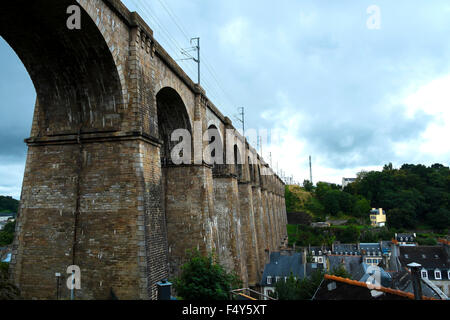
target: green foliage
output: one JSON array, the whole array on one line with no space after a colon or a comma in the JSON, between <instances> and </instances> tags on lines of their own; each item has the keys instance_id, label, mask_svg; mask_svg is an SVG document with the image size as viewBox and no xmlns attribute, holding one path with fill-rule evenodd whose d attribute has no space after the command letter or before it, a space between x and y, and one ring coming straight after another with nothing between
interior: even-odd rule
<instances>
[{"instance_id":1,"label":"green foliage","mask_svg":"<svg viewBox=\"0 0 450 320\"><path fill-rule=\"evenodd\" d=\"M318 217L323 218L325 217L325 208L322 204L317 198L313 197L312 197L308 199L308 200L305 204L305 209L313 214Z\"/></svg>"},{"instance_id":2,"label":"green foliage","mask_svg":"<svg viewBox=\"0 0 450 320\"><path fill-rule=\"evenodd\" d=\"M356 200L353 207L352 212L355 217L361 217L359 218L365 217L370 213L371 207L369 202L366 198L362 197L360 199Z\"/></svg>"},{"instance_id":3,"label":"green foliage","mask_svg":"<svg viewBox=\"0 0 450 320\"><path fill-rule=\"evenodd\" d=\"M287 212L304 212L304 205L311 197L311 193L298 186L289 185L285 185L285 196L286 208Z\"/></svg>"},{"instance_id":4,"label":"green foliage","mask_svg":"<svg viewBox=\"0 0 450 320\"><path fill-rule=\"evenodd\" d=\"M6 278L8 277L9 263L1 262L0 263L0 278L2 275L5 279Z\"/></svg>"},{"instance_id":5,"label":"green foliage","mask_svg":"<svg viewBox=\"0 0 450 320\"><path fill-rule=\"evenodd\" d=\"M225 300L229 299L229 294L230 290L240 287L240 281L236 275L227 273L222 266L214 262L214 259L212 255L206 256L202 256L199 251L188 252L188 262L182 266L182 271L180 277L174 280L174 287L178 295L184 300L208 301L209 300Z\"/></svg>"},{"instance_id":6,"label":"green foliage","mask_svg":"<svg viewBox=\"0 0 450 320\"><path fill-rule=\"evenodd\" d=\"M3 300L15 300L20 299L20 292L18 288L9 281L8 276L8 272L9 264L7 263L1 263L0 261L0 301Z\"/></svg>"},{"instance_id":7,"label":"green foliage","mask_svg":"<svg viewBox=\"0 0 450 320\"><path fill-rule=\"evenodd\" d=\"M322 282L324 277L325 272L321 270L317 270L308 277L303 279L296 279L292 274L288 277L286 281L280 281L275 284L275 291L272 296L280 300L311 300ZM350 275L342 267L331 271L330 274L346 278L350 278Z\"/></svg>"},{"instance_id":8,"label":"green foliage","mask_svg":"<svg viewBox=\"0 0 450 320\"><path fill-rule=\"evenodd\" d=\"M8 222L0 232L0 246L3 246L8 245L12 243L14 239L15 226L15 222Z\"/></svg>"},{"instance_id":9,"label":"green foliage","mask_svg":"<svg viewBox=\"0 0 450 320\"><path fill-rule=\"evenodd\" d=\"M304 180L303 185L303 186L306 191L311 192L314 190L314 186L312 182L308 180Z\"/></svg>"},{"instance_id":10,"label":"green foliage","mask_svg":"<svg viewBox=\"0 0 450 320\"><path fill-rule=\"evenodd\" d=\"M358 228L356 226L352 225L341 229L337 229L337 236L336 236L339 241L343 243L353 243L358 242L360 236L360 232Z\"/></svg>"},{"instance_id":11,"label":"green foliage","mask_svg":"<svg viewBox=\"0 0 450 320\"><path fill-rule=\"evenodd\" d=\"M381 172L373 171L360 173L355 183L349 185L345 190L354 195L362 196L370 200L373 207L385 209L387 214L387 222L390 228L409 229L415 229L423 225L428 225L437 230L449 229L450 223L450 169L440 164L430 166L405 164L399 169L394 169L390 163Z\"/></svg>"},{"instance_id":12,"label":"green foliage","mask_svg":"<svg viewBox=\"0 0 450 320\"><path fill-rule=\"evenodd\" d=\"M450 224L450 210L449 210L445 208L440 208L435 212L429 214L427 220L432 227L437 230L442 230L447 228Z\"/></svg>"},{"instance_id":13,"label":"green foliage","mask_svg":"<svg viewBox=\"0 0 450 320\"><path fill-rule=\"evenodd\" d=\"M12 198L13 197L7 196L0 196L0 212L10 212L17 213L19 204L19 201Z\"/></svg>"}]
</instances>

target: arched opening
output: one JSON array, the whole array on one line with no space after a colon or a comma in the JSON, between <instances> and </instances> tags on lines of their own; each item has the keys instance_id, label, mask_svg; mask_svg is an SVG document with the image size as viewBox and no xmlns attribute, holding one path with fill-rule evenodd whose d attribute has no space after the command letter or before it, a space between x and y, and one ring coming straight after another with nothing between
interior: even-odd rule
<instances>
[{"instance_id":1,"label":"arched opening","mask_svg":"<svg viewBox=\"0 0 450 320\"><path fill-rule=\"evenodd\" d=\"M193 155L188 153L192 151L192 132L190 119L185 105L178 92L169 87L165 87L156 94L159 139L162 144L160 148L161 170L161 207L165 216L167 235L169 272L170 277L178 275L179 269L183 263L186 255L185 249L193 249L197 247L198 239L194 239L189 232L192 215L200 212L191 212L191 208L197 200L190 195L195 192L193 185L196 173L192 164ZM186 159L180 163L181 158ZM176 141L171 141L174 136Z\"/></svg>"},{"instance_id":2,"label":"arched opening","mask_svg":"<svg viewBox=\"0 0 450 320\"><path fill-rule=\"evenodd\" d=\"M158 131L160 139L162 143L160 154L161 159L161 163L163 167L169 166L173 164L173 160L171 156L171 153L174 147L181 142L189 143L192 152L192 133L191 123L186 108L182 99L178 93L173 89L169 87L165 87L159 91L156 97L157 103ZM185 130L190 134L191 141L185 141L181 138L176 141L172 141L172 134L179 129ZM187 156L184 154L180 154L180 156ZM190 150L183 150L186 152Z\"/></svg>"},{"instance_id":3,"label":"arched opening","mask_svg":"<svg viewBox=\"0 0 450 320\"><path fill-rule=\"evenodd\" d=\"M0 34L20 58L33 81L40 107L36 111L34 120L39 124L33 134L37 136L113 131L119 130L122 117L121 112L122 92L118 71L108 46L98 28L86 12L81 10L82 30L67 30L67 8L78 2L69 0L53 1L38 0L34 1L17 0L15 1L1 1L0 6Z\"/></svg>"},{"instance_id":4,"label":"arched opening","mask_svg":"<svg viewBox=\"0 0 450 320\"><path fill-rule=\"evenodd\" d=\"M239 181L241 181L243 178L243 162L242 160L240 150L236 143L234 146L234 157L235 173Z\"/></svg>"},{"instance_id":5,"label":"arched opening","mask_svg":"<svg viewBox=\"0 0 450 320\"><path fill-rule=\"evenodd\" d=\"M97 161L95 155L100 154L105 158L118 154L119 147L105 147L99 144L95 148L83 147L84 134L103 134L121 130L123 115L123 100L121 84L116 64L102 34L92 19L80 6L82 30L69 30L66 23L68 18L67 9L70 5L79 5L77 1L16 0L0 2L0 35L20 59L32 81L37 98L34 113L24 114L16 113L17 122L26 117L33 118L27 160L21 195L21 204L16 229L17 249L13 256L13 279L20 285L24 298L54 298L54 283L55 271L63 274L69 265L78 265L84 272L89 269L91 277L86 276L83 289L78 292L78 297L89 297L108 298L110 288L120 286L111 275L122 267L115 262L109 263L109 273L86 252L99 250L98 246L85 241L87 237L94 238L99 235L99 230L117 221L112 210L98 208L113 192L111 185L121 186L117 177L122 169L113 171L102 165L106 160ZM102 236L107 239L114 230L102 230ZM101 277L106 287L99 288L96 277ZM88 199L90 194L97 194L96 203ZM107 224L100 222L106 215L108 219ZM103 241L113 248L114 242ZM101 176L102 183L94 181ZM30 134L28 129L22 140ZM70 292L64 290L66 298ZM104 150L112 150L110 155ZM116 204L109 203L110 208Z\"/></svg>"},{"instance_id":6,"label":"arched opening","mask_svg":"<svg viewBox=\"0 0 450 320\"><path fill-rule=\"evenodd\" d=\"M218 176L226 173L225 157L224 142L221 133L215 125L210 125L208 128L208 146L205 150L206 154L205 155L205 160L208 164L212 165L213 173L214 176Z\"/></svg>"}]
</instances>

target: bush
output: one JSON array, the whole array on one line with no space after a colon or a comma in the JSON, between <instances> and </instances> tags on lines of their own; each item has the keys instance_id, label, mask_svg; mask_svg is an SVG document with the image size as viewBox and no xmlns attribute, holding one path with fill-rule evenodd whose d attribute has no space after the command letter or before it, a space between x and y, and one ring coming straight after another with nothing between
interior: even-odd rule
<instances>
[{"instance_id":1,"label":"bush","mask_svg":"<svg viewBox=\"0 0 450 320\"><path fill-rule=\"evenodd\" d=\"M181 267L182 272L179 278L175 279L174 283L174 287L178 295L182 297L183 300L196 300L200 301L217 300L228 300L230 290L240 287L240 281L236 275L227 273L220 264L215 263L212 255L206 256L202 256L198 250L194 251L188 252L188 257L189 261Z\"/></svg>"},{"instance_id":2,"label":"bush","mask_svg":"<svg viewBox=\"0 0 450 320\"><path fill-rule=\"evenodd\" d=\"M0 244L1 246L5 246L10 244L12 243L14 239L15 223L16 222L8 222L5 226L3 230L0 231Z\"/></svg>"}]
</instances>

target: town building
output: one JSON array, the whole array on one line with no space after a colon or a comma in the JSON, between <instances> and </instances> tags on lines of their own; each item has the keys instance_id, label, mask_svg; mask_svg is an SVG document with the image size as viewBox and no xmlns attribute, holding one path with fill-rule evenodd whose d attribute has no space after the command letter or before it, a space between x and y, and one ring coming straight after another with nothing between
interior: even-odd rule
<instances>
[{"instance_id":1,"label":"town building","mask_svg":"<svg viewBox=\"0 0 450 320\"><path fill-rule=\"evenodd\" d=\"M323 281L317 290L312 300L414 300L414 293L399 290L383 286L374 286L373 284L362 281L353 280L326 274ZM440 296L427 290L429 295L426 295L424 290L422 298L424 300L441 300Z\"/></svg>"},{"instance_id":2,"label":"town building","mask_svg":"<svg viewBox=\"0 0 450 320\"><path fill-rule=\"evenodd\" d=\"M406 268L411 263L417 263L421 265L420 275L424 281L428 280L429 281L443 292L446 296L450 296L450 262L448 254L444 246L441 245L437 246L399 246L399 252L398 259L402 268Z\"/></svg>"},{"instance_id":3,"label":"town building","mask_svg":"<svg viewBox=\"0 0 450 320\"><path fill-rule=\"evenodd\" d=\"M397 244L401 246L415 246L417 245L416 240L416 233L395 233L395 238L396 244Z\"/></svg>"},{"instance_id":4,"label":"town building","mask_svg":"<svg viewBox=\"0 0 450 320\"><path fill-rule=\"evenodd\" d=\"M269 296L274 293L277 282L282 281L286 281L292 275L296 280L308 277L313 273L319 270L323 270L323 264L317 263L311 263L306 261L306 249L302 252L289 252L291 251L273 252L270 255L270 262L266 264L264 270L261 282L260 283L260 291L265 296Z\"/></svg>"},{"instance_id":5,"label":"town building","mask_svg":"<svg viewBox=\"0 0 450 320\"><path fill-rule=\"evenodd\" d=\"M342 178L342 189L343 189L350 184L355 182L356 180L356 178Z\"/></svg>"},{"instance_id":6,"label":"town building","mask_svg":"<svg viewBox=\"0 0 450 320\"><path fill-rule=\"evenodd\" d=\"M373 227L384 227L386 224L387 218L386 220L386 215L385 211L381 208L377 209L373 208L370 213L370 219L372 228Z\"/></svg>"},{"instance_id":7,"label":"town building","mask_svg":"<svg viewBox=\"0 0 450 320\"><path fill-rule=\"evenodd\" d=\"M359 250L361 253L363 262L369 265L378 266L383 260L383 252L380 243L360 243L359 246Z\"/></svg>"}]
</instances>

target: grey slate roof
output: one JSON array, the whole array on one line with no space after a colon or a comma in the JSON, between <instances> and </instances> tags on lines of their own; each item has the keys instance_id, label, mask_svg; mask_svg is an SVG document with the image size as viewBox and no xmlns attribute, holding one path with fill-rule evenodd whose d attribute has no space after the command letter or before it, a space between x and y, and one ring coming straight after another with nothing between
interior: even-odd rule
<instances>
[{"instance_id":1,"label":"grey slate roof","mask_svg":"<svg viewBox=\"0 0 450 320\"><path fill-rule=\"evenodd\" d=\"M450 269L450 263L449 258L444 248L440 246L426 246L408 247L401 246L399 249L399 260L402 266L405 267L410 263L414 262L422 265L422 268L427 270L429 280L435 280L435 276L434 271L437 269L441 271L441 280L450 280L448 276L448 272Z\"/></svg>"},{"instance_id":2,"label":"grey slate roof","mask_svg":"<svg viewBox=\"0 0 450 320\"><path fill-rule=\"evenodd\" d=\"M364 271L361 267L362 260L361 256L349 256L333 255L328 256L329 266L329 270L332 271L339 268L341 266L343 266L347 272L351 275L353 279L358 279L362 277L364 273Z\"/></svg>"},{"instance_id":3,"label":"grey slate roof","mask_svg":"<svg viewBox=\"0 0 450 320\"><path fill-rule=\"evenodd\" d=\"M400 242L415 242L415 237L413 233L399 233L397 234L396 235L396 240Z\"/></svg>"},{"instance_id":4,"label":"grey slate roof","mask_svg":"<svg viewBox=\"0 0 450 320\"><path fill-rule=\"evenodd\" d=\"M396 273L392 276L393 281L392 288L397 289L405 292L414 293L414 291L410 273L405 270L400 272ZM423 295L429 297L440 299L440 296L422 280L421 282L422 292Z\"/></svg>"},{"instance_id":5,"label":"grey slate roof","mask_svg":"<svg viewBox=\"0 0 450 320\"><path fill-rule=\"evenodd\" d=\"M281 255L280 252L275 252L270 254L270 263L265 265L263 276L261 282L261 286L273 286L275 282L275 277L279 277L284 280L284 277L288 277L292 274L299 279L304 278L304 270L302 254L300 253L294 253L291 255ZM267 284L267 279L268 275L272 277L272 284L270 285Z\"/></svg>"},{"instance_id":6,"label":"grey slate roof","mask_svg":"<svg viewBox=\"0 0 450 320\"><path fill-rule=\"evenodd\" d=\"M338 254L345 254L347 251L347 254L354 253L359 254L358 244L335 244L334 243L332 252Z\"/></svg>"}]
</instances>

